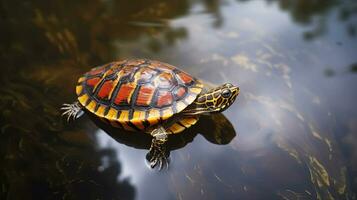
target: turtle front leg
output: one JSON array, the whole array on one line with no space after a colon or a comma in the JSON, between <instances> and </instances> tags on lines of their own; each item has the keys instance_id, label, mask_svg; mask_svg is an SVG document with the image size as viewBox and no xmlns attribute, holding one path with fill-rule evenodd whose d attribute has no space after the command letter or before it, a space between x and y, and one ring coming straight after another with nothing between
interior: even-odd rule
<instances>
[{"instance_id":1,"label":"turtle front leg","mask_svg":"<svg viewBox=\"0 0 357 200\"><path fill-rule=\"evenodd\" d=\"M151 132L151 134L154 138L152 140L151 146L147 155L146 154L146 158L150 164L150 168L155 168L157 165L159 170L161 170L164 166L168 167L169 161L168 156L169 158L169 151L167 151L165 144L166 143L168 139L168 135L165 129L161 126L158 127Z\"/></svg>"},{"instance_id":2,"label":"turtle front leg","mask_svg":"<svg viewBox=\"0 0 357 200\"><path fill-rule=\"evenodd\" d=\"M66 104L66 103L62 105L61 110L63 110L62 116L67 116L67 121L68 121L72 118L74 120L82 116L84 112L79 104L79 102L75 101L77 102L75 102L71 104Z\"/></svg>"}]
</instances>

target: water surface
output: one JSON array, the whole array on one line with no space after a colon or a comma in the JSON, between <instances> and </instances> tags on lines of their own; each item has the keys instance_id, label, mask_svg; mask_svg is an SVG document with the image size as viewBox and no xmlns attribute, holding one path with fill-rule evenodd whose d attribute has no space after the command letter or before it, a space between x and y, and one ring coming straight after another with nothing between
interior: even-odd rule
<instances>
[{"instance_id":1,"label":"water surface","mask_svg":"<svg viewBox=\"0 0 357 200\"><path fill-rule=\"evenodd\" d=\"M214 0L196 1L181 0L167 1L152 0L148 1L92 1L60 1L3 1L0 5L0 58L1 62L0 117L0 161L1 199L110 199L356 199L357 183L357 109L356 105L357 39L357 4L352 0L341 1L273 0L218 1ZM62 103L75 101L74 88L79 76L96 65L127 58L150 58L173 64L199 78L217 84L230 82L240 87L241 93L236 102L221 116L205 117L192 129L175 137L171 145L171 164L168 170L160 172L150 170L144 162L149 142L145 136L141 140L115 137L115 131L103 131L87 116L69 124L61 118L60 107Z\"/></svg>"}]
</instances>

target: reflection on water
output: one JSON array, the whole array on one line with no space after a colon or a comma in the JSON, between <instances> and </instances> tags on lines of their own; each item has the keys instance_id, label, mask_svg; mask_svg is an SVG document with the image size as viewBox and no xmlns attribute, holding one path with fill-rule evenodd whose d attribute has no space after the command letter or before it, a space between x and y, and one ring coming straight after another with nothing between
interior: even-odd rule
<instances>
[{"instance_id":1,"label":"reflection on water","mask_svg":"<svg viewBox=\"0 0 357 200\"><path fill-rule=\"evenodd\" d=\"M229 144L236 135L236 133L232 125L228 120L223 114L215 114L213 115L205 116L201 116L199 121L196 125L180 134L170 135L166 144L168 152L178 149L182 148L192 141L199 133L205 137L210 143L221 145L225 144ZM145 134L127 131L118 129L108 125L95 117L96 116L91 116L91 118L94 122L99 127L115 140L120 143L139 149L150 149L152 138L149 134Z\"/></svg>"},{"instance_id":2,"label":"reflection on water","mask_svg":"<svg viewBox=\"0 0 357 200\"><path fill-rule=\"evenodd\" d=\"M57 199L238 199L355 199L357 188L357 142L356 77L356 2L352 0L314 1L301 0L293 1L268 0L220 1L142 1L136 0L129 4L124 1L93 1L57 1L42 2L6 1L0 2L0 58L1 62L0 87L0 138L0 199L24 199L30 195L34 198ZM177 141L172 145L170 170L160 173L151 171L144 164L146 151L145 138L140 139L142 146L110 136L85 117L69 125L61 120L59 108L62 103L75 99L74 86L79 76L93 66L113 60L132 57L145 57L171 63L200 78L216 83L230 82L241 87L241 96L224 114L231 123L238 136L231 136L225 127L207 131L210 118L203 120L187 134L177 135Z\"/></svg>"},{"instance_id":3,"label":"reflection on water","mask_svg":"<svg viewBox=\"0 0 357 200\"><path fill-rule=\"evenodd\" d=\"M114 150L109 148L103 148L99 151L95 149L93 141L89 139L87 134L77 127L66 128L62 126L57 108L53 103L58 102L55 98L53 90L49 89L45 91L38 85L20 81L9 83L6 88L1 88L1 108L2 112L1 119L1 169L0 173L1 181L1 199L26 199L30 197L34 199L60 199L97 198L134 199L134 186L126 180L117 181L116 177L121 174L121 165L118 161ZM103 158L108 158L108 164L105 170L97 170Z\"/></svg>"},{"instance_id":4,"label":"reflection on water","mask_svg":"<svg viewBox=\"0 0 357 200\"><path fill-rule=\"evenodd\" d=\"M155 172L149 169L145 162L145 156L147 153L151 143L151 137L137 133L130 133L110 127L96 119L95 123L101 127L106 133L99 129L96 134L99 149L113 148L119 153L118 160L124 160L123 165L123 172L120 177L129 178L132 183L142 191L146 191L144 196L140 192L137 197L139 199L170 199L175 192L169 184L173 184L167 181L167 175L173 175L182 168L190 167L193 163L187 165L184 163L196 162L190 159L191 154L182 154L178 155L173 152L170 159L172 164L170 164L168 171ZM196 151L201 151L201 156L210 157L211 153L205 148L213 147L213 144L220 145L228 144L236 135L234 129L228 120L221 114L210 116L202 116L199 122L191 129L186 130L182 134L174 135L170 135L167 146L169 151L174 152L174 150L182 149L196 138L198 133L202 135L199 139L200 143L195 146ZM207 140L212 143L210 144L202 138L202 136ZM144 149L144 151L140 150L137 149ZM189 175L186 175L189 179Z\"/></svg>"}]
</instances>

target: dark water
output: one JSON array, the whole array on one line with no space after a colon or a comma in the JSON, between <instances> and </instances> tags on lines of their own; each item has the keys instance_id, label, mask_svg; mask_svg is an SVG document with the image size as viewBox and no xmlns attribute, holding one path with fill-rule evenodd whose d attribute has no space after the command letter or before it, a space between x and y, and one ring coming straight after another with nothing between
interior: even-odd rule
<instances>
[{"instance_id":1,"label":"dark water","mask_svg":"<svg viewBox=\"0 0 357 200\"><path fill-rule=\"evenodd\" d=\"M0 111L0 199L356 199L357 183L357 20L357 1L263 0L220 1L216 0L194 1L180 0L166 1L148 0L120 1L26 1L0 1L0 60L1 66ZM116 137L115 131L107 131L112 137L99 128L86 116L73 123L68 124L61 118L59 109L62 103L75 101L74 87L78 77L93 66L115 60L138 57L156 59L175 65L197 77L217 84L230 82L240 86L241 93L235 104L222 115L202 118L197 126L188 131L173 138L171 142L171 164L169 170L161 172L152 171L144 163L150 137Z\"/></svg>"}]
</instances>

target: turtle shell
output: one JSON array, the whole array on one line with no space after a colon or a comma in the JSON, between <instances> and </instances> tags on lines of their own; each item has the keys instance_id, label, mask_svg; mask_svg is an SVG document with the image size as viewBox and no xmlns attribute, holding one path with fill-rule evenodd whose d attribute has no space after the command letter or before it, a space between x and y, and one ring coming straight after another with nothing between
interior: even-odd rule
<instances>
[{"instance_id":1,"label":"turtle shell","mask_svg":"<svg viewBox=\"0 0 357 200\"><path fill-rule=\"evenodd\" d=\"M80 104L95 115L108 120L112 125L121 127L127 130L132 130L136 131L145 130L160 122L162 122L183 110L194 101L199 93L201 93L203 86L197 79L173 66L162 62L143 59L133 59L109 63L99 67L94 68L79 78L76 90Z\"/></svg>"}]
</instances>

